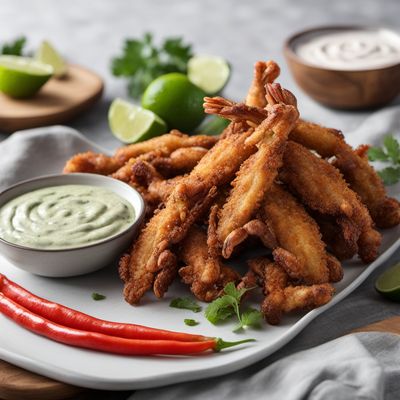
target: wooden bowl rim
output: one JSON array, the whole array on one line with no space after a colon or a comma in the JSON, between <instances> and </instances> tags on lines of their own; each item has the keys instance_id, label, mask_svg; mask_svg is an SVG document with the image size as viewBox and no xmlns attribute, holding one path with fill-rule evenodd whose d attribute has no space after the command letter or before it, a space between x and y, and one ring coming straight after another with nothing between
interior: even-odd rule
<instances>
[{"instance_id":1,"label":"wooden bowl rim","mask_svg":"<svg viewBox=\"0 0 400 400\"><path fill-rule=\"evenodd\" d=\"M302 30L290 35L284 42L284 46L283 47L286 57L298 63L315 70L343 73L369 73L373 71L385 71L400 67L400 61L396 64L391 65L379 68L375 68L359 70L344 70L318 66L308 62L297 55L292 46L293 41L304 35L319 31L336 30L373 30L386 29L400 36L400 34L397 30L379 25L372 25L370 26L353 24L355 25L322 25Z\"/></svg>"}]
</instances>

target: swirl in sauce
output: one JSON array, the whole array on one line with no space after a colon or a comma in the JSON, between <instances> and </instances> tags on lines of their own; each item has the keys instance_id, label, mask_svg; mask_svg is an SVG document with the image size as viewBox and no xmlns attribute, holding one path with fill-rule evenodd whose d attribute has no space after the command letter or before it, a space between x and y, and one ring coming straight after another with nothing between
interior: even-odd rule
<instances>
[{"instance_id":1,"label":"swirl in sauce","mask_svg":"<svg viewBox=\"0 0 400 400\"><path fill-rule=\"evenodd\" d=\"M316 66L339 70L365 70L382 68L394 65L400 63L400 36L392 31L382 29L378 30L365 30L357 29L355 30L336 30L314 32L300 37L295 45L295 50L296 54L309 63Z\"/></svg>"},{"instance_id":2,"label":"swirl in sauce","mask_svg":"<svg viewBox=\"0 0 400 400\"><path fill-rule=\"evenodd\" d=\"M0 210L0 237L8 242L38 249L65 249L75 247L82 247L116 235L127 229L135 219L134 209L125 199L108 189L87 185L62 185L37 190L18 196L4 205Z\"/></svg>"}]
</instances>

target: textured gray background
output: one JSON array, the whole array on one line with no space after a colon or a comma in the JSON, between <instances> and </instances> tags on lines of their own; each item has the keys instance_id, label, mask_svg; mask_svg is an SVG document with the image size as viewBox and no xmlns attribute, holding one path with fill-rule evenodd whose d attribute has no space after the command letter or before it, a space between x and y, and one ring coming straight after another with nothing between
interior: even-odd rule
<instances>
[{"instance_id":1,"label":"textured gray background","mask_svg":"<svg viewBox=\"0 0 400 400\"><path fill-rule=\"evenodd\" d=\"M195 52L222 55L233 65L233 75L224 95L233 99L244 98L252 73L252 65L256 60L273 58L282 65L281 83L294 91L299 100L300 110L304 117L344 130L354 128L365 117L365 113L350 113L333 111L322 107L304 95L296 86L285 67L282 51L283 42L287 36L303 28L317 25L354 23L365 24L380 24L399 28L400 9L398 0L247 0L77 0L0 0L0 42L20 34L29 36L29 46L33 49L45 38L49 38L68 60L92 68L104 77L106 84L105 95L99 104L85 115L70 123L90 138L106 147L115 148L118 144L109 133L106 116L110 102L113 98L126 96L124 82L116 79L109 72L110 59L120 51L123 38L141 36L144 31L152 31L158 39L171 35L183 35L188 42L193 43ZM0 134L0 139L7 137Z\"/></svg>"},{"instance_id":2,"label":"textured gray background","mask_svg":"<svg viewBox=\"0 0 400 400\"><path fill-rule=\"evenodd\" d=\"M145 31L153 31L158 39L170 35L183 35L187 41L193 43L196 53L218 54L225 57L233 66L232 78L225 92L226 96L235 99L244 98L252 73L252 65L256 60L272 58L282 65L281 82L296 93L303 117L344 130L354 129L369 113L365 112L340 112L323 108L303 94L296 86L286 68L282 53L283 40L290 34L303 28L317 25L353 23L383 25L400 30L400 4L398 0L331 0L327 1L309 0L282 0L268 1L220 0L216 1L164 0L132 1L124 0L103 1L95 0L0 0L0 42L20 34L27 34L32 49L44 38L49 38L68 60L92 68L104 77L106 85L104 97L91 111L71 122L71 125L102 146L113 148L119 144L109 133L106 114L112 98L126 96L124 83L110 75L109 66L111 57L119 53L123 38L140 36ZM373 283L376 277L376 273L341 304L316 320L285 348L272 357L269 361L298 350L319 344L343 334L356 327L399 313L399 305L384 300L374 292ZM247 377L261 365L243 370L243 378ZM385 266L391 265L400 258L397 252ZM6 138L6 134L0 134L0 140Z\"/></svg>"}]
</instances>

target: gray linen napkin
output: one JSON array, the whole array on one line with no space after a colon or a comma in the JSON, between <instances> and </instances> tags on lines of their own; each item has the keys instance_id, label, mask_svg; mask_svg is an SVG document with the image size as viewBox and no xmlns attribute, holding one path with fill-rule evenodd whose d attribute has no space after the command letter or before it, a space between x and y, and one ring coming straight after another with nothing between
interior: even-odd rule
<instances>
[{"instance_id":1,"label":"gray linen napkin","mask_svg":"<svg viewBox=\"0 0 400 400\"><path fill-rule=\"evenodd\" d=\"M66 160L76 153L83 152L90 150L100 152L107 153L108 151L101 148L88 140L74 129L63 126L51 126L53 127L39 128L17 132L12 135L8 138L0 143L0 158L1 162L0 173L0 191L15 183L23 180L42 175L61 173Z\"/></svg>"},{"instance_id":2,"label":"gray linen napkin","mask_svg":"<svg viewBox=\"0 0 400 400\"><path fill-rule=\"evenodd\" d=\"M360 333L343 337L311 349L297 353L274 363L250 376L241 376L240 372L223 377L176 385L169 387L137 392L129 399L134 400L154 399L171 400L177 399L206 400L257 400L261 399L276 400L296 400L300 399L321 400L373 399L379 400L384 399L384 389L385 381L398 379L399 369L396 356L400 355L400 337L396 335L377 333Z\"/></svg>"},{"instance_id":3,"label":"gray linen napkin","mask_svg":"<svg viewBox=\"0 0 400 400\"><path fill-rule=\"evenodd\" d=\"M356 326L353 321L359 321L358 326L399 313L397 304L385 302L375 294L371 288L375 274L353 294L313 322L299 336L296 340L270 357L241 371L222 377L174 385L168 387L138 391L131 396L131 400L204 399L284 399L296 400L301 399L383 399L385 394L388 399L400 398L400 338L394 335L374 333L351 335L340 338L306 351L296 352L334 338ZM0 191L19 181L40 175L60 172L68 158L77 153L89 150L107 152L86 139L75 130L61 126L56 126L15 133L11 137L0 143ZM355 131L346 136L353 145L365 142L378 144L382 134L400 132L400 107L393 107L374 114ZM393 264L393 258L400 258L398 253L382 267Z\"/></svg>"}]
</instances>

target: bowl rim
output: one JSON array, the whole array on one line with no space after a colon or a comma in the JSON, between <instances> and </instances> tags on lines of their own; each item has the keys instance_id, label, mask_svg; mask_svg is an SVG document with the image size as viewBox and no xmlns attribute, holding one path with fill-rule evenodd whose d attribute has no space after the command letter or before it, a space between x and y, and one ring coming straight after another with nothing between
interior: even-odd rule
<instances>
[{"instance_id":1,"label":"bowl rim","mask_svg":"<svg viewBox=\"0 0 400 400\"><path fill-rule=\"evenodd\" d=\"M377 68L352 70L330 68L328 67L320 66L311 63L298 56L294 50L293 45L293 41L304 35L319 31L338 30L375 30L384 29L394 33L400 36L400 32L393 28L380 25L371 25L371 26L360 24L339 24L335 25L320 25L298 31L290 35L284 42L283 49L286 56L301 64L313 69L345 73L368 73L374 71L381 71L400 67L400 61L395 64Z\"/></svg>"},{"instance_id":2,"label":"bowl rim","mask_svg":"<svg viewBox=\"0 0 400 400\"><path fill-rule=\"evenodd\" d=\"M141 224L145 215L145 202L141 194L134 188L126 183L111 177L99 174L83 173L73 173L69 174L52 174L42 175L15 183L4 190L0 192L0 199L5 194L18 187L23 186L31 182L40 181L53 178L65 179L63 177L83 176L98 179L111 180L122 186L124 186L135 192L138 197L140 206L138 211L133 205L135 212L135 218L129 226L121 232L117 234L94 243L77 247L73 247L61 249L43 249L30 247L10 242L0 237L0 243L22 250L27 250L37 252L51 253L68 252L80 251L99 246L116 239L122 236L137 225ZM61 186L62 184L58 185L52 185L55 186ZM93 186L97 186L94 183Z\"/></svg>"}]
</instances>

